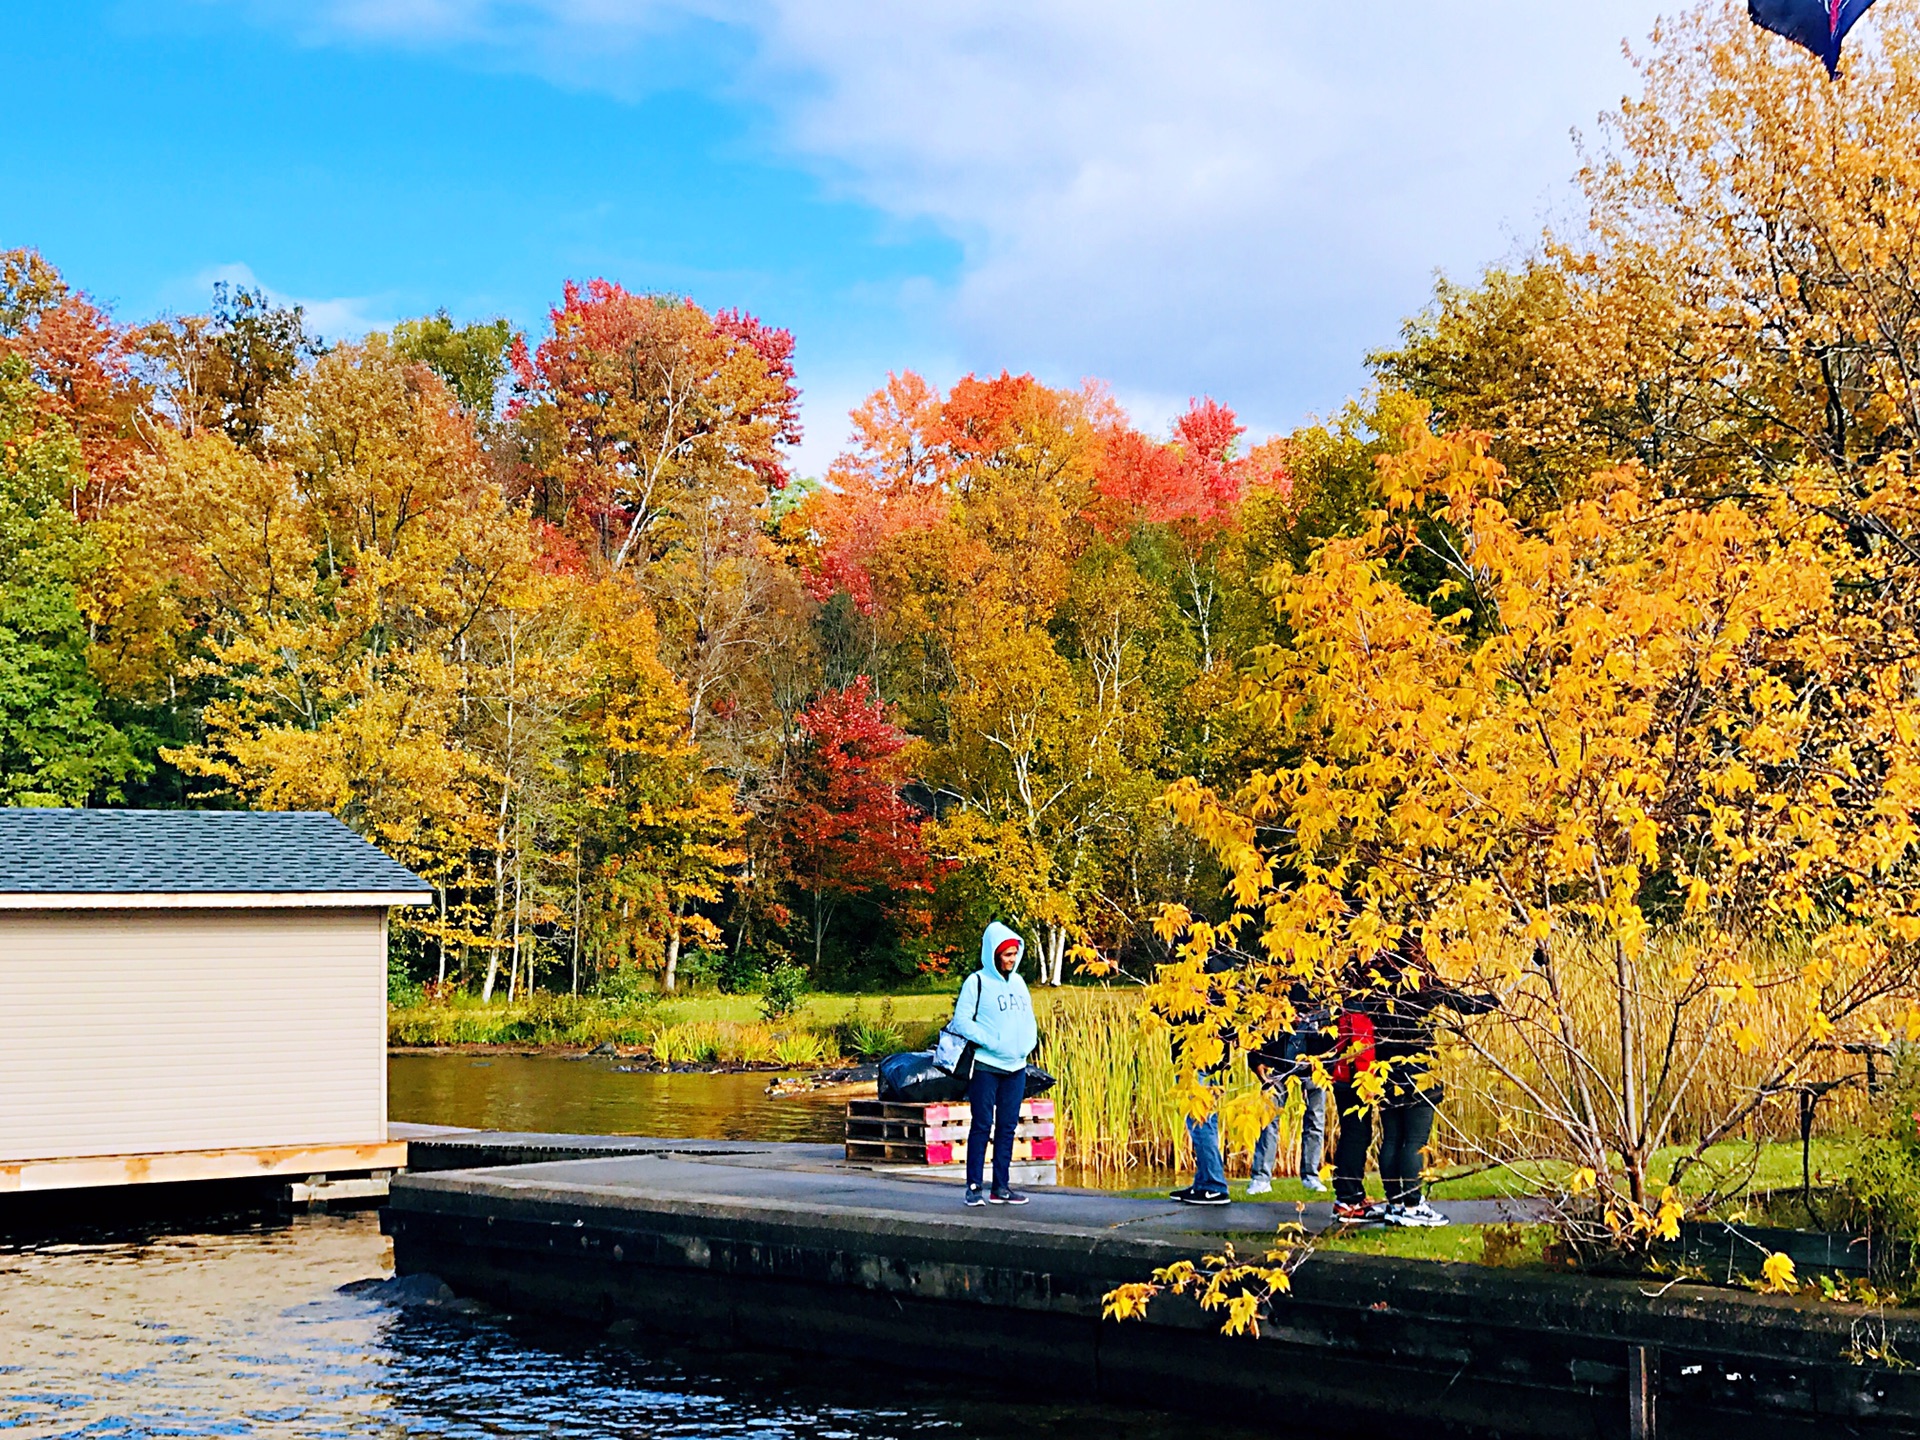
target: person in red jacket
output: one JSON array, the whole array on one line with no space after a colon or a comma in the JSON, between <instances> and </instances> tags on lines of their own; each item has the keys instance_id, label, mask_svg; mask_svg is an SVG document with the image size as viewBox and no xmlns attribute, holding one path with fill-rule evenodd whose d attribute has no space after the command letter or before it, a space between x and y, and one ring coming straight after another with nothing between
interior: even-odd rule
<instances>
[{"instance_id":1,"label":"person in red jacket","mask_svg":"<svg viewBox=\"0 0 1920 1440\"><path fill-rule=\"evenodd\" d=\"M1424 1158L1445 1092L1432 1072L1437 1010L1443 1007L1464 1015L1484 1014L1501 1004L1495 995L1468 992L1445 983L1435 974L1418 936L1410 933L1385 957L1341 1017L1332 1075L1341 1128L1335 1163L1336 1217L1347 1222L1375 1219L1410 1227L1439 1227L1450 1220L1426 1201L1424 1194ZM1386 1199L1370 1207L1364 1197L1365 1162L1372 1136L1372 1108L1361 1100L1356 1078L1376 1066L1386 1068L1385 1083L1378 1108L1381 1134L1380 1171Z\"/></svg>"},{"instance_id":2,"label":"person in red jacket","mask_svg":"<svg viewBox=\"0 0 1920 1440\"><path fill-rule=\"evenodd\" d=\"M1352 1001L1339 1015L1332 1060L1329 1066L1334 1111L1339 1120L1334 1159L1335 1218L1342 1222L1355 1223L1378 1217L1365 1197L1365 1171L1373 1133L1373 1107L1361 1097L1357 1078L1375 1066L1377 1048L1373 1018L1365 996Z\"/></svg>"}]
</instances>

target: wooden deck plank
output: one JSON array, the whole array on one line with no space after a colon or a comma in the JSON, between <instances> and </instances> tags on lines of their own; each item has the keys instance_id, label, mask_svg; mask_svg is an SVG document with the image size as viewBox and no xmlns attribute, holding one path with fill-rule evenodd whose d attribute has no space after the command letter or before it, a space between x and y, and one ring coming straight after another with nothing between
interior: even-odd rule
<instances>
[{"instance_id":1,"label":"wooden deck plank","mask_svg":"<svg viewBox=\"0 0 1920 1440\"><path fill-rule=\"evenodd\" d=\"M0 1194L160 1183L295 1176L355 1174L406 1167L408 1142L396 1140L384 1142L45 1159L0 1163Z\"/></svg>"}]
</instances>

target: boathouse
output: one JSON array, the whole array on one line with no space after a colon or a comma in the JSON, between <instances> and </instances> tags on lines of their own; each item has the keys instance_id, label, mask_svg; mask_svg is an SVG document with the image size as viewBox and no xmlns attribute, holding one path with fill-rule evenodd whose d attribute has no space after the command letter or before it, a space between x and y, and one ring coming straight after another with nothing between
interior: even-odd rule
<instances>
[{"instance_id":1,"label":"boathouse","mask_svg":"<svg viewBox=\"0 0 1920 1440\"><path fill-rule=\"evenodd\" d=\"M155 1182L364 1174L404 1165L405 1145L389 1142L386 1107L386 936L390 908L429 903L431 887L326 813L0 809L0 1192Z\"/></svg>"}]
</instances>

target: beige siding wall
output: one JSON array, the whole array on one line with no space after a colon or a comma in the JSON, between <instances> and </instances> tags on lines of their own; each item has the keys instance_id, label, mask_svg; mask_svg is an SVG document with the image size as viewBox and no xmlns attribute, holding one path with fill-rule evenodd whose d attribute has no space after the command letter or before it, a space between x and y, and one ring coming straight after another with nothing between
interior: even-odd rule
<instances>
[{"instance_id":1,"label":"beige siding wall","mask_svg":"<svg viewBox=\"0 0 1920 1440\"><path fill-rule=\"evenodd\" d=\"M0 1162L78 1156L374 1142L386 1139L384 913L378 910L284 910L71 912L0 911Z\"/></svg>"}]
</instances>

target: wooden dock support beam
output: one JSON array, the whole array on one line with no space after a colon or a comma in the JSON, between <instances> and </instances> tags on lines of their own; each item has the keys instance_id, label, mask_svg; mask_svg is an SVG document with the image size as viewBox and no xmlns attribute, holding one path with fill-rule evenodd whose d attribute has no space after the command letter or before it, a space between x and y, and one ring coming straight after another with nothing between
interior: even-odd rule
<instances>
[{"instance_id":1,"label":"wooden dock support beam","mask_svg":"<svg viewBox=\"0 0 1920 1440\"><path fill-rule=\"evenodd\" d=\"M1642 1345L1628 1347L1627 1368L1628 1408L1628 1440L1656 1440L1656 1412L1659 1353L1657 1349Z\"/></svg>"}]
</instances>

